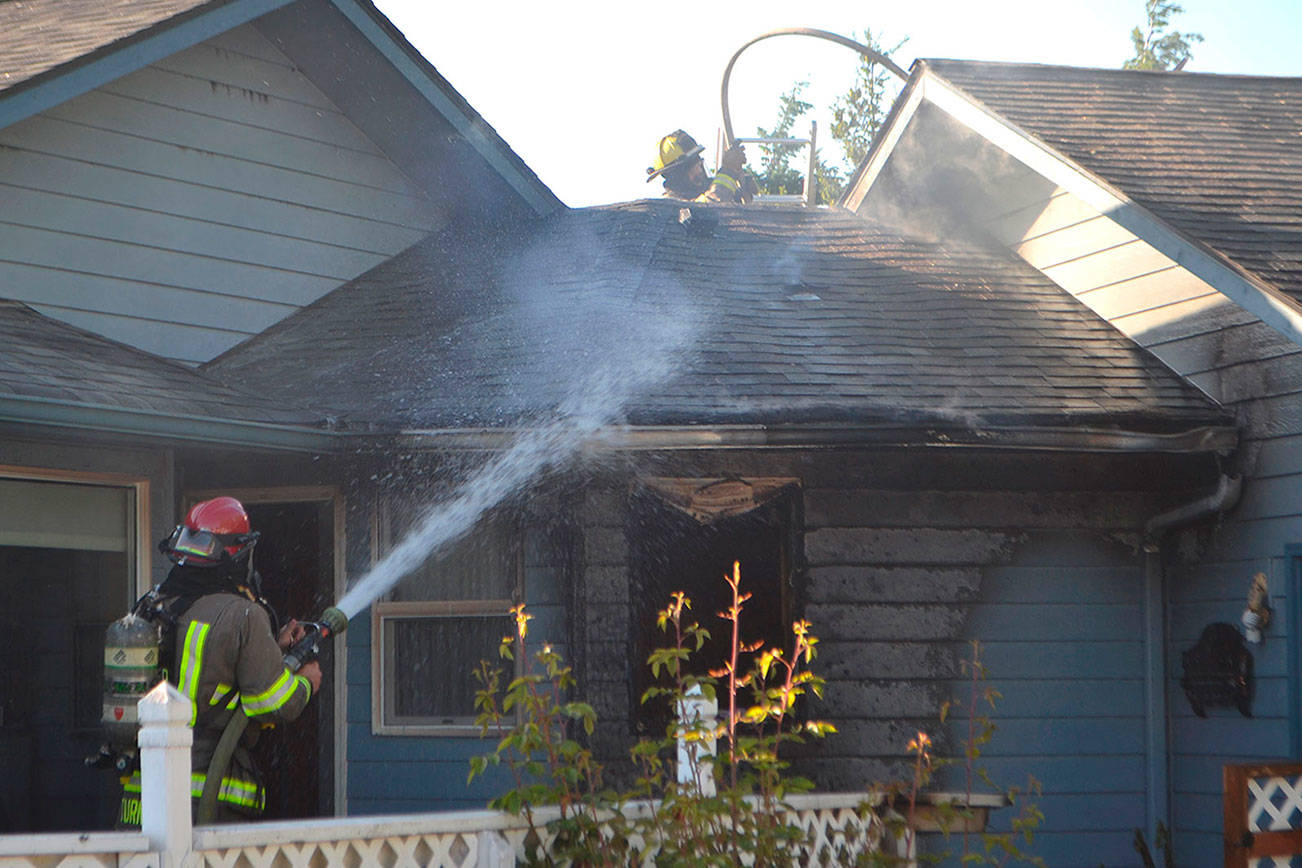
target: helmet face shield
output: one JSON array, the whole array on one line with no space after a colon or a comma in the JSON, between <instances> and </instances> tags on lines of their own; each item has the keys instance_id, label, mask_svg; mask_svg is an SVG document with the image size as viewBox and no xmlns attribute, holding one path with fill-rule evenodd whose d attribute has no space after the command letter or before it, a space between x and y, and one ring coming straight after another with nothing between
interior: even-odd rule
<instances>
[{"instance_id":1,"label":"helmet face shield","mask_svg":"<svg viewBox=\"0 0 1302 868\"><path fill-rule=\"evenodd\" d=\"M238 559L250 553L258 538L257 532L234 534L222 534L204 530L195 530L180 524L161 547L173 561L179 564L190 564L200 566L214 566L225 561Z\"/></svg>"},{"instance_id":2,"label":"helmet face shield","mask_svg":"<svg viewBox=\"0 0 1302 868\"><path fill-rule=\"evenodd\" d=\"M221 541L216 534L206 531L197 531L181 526L175 534L172 549L178 556L199 559L220 560L223 548Z\"/></svg>"}]
</instances>

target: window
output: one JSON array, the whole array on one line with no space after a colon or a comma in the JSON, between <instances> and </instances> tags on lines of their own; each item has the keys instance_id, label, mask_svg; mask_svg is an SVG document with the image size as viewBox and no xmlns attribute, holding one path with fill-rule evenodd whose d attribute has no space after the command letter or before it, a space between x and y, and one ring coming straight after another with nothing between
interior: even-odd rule
<instances>
[{"instance_id":1,"label":"window","mask_svg":"<svg viewBox=\"0 0 1302 868\"><path fill-rule=\"evenodd\" d=\"M668 645L673 639L656 627L656 613L667 605L671 592L682 589L692 601L690 617L711 632L711 638L692 658L691 667L698 675L721 665L729 650L730 632L716 615L730 604L730 591L723 579L735 561L741 564L742 592L752 594L742 613L742 643L761 641L767 646L790 647L790 626L800 608L795 593L796 564L799 552L798 489L790 479L677 480L656 479L635 493L630 532L634 610L630 652L633 656L632 703L634 726L644 731L662 733L668 710L642 708L640 698L653 681L645 662L652 649ZM748 659L740 665L749 669Z\"/></svg>"},{"instance_id":2,"label":"window","mask_svg":"<svg viewBox=\"0 0 1302 868\"><path fill-rule=\"evenodd\" d=\"M514 523L502 515L482 519L469 535L447 547L402 581L375 607L376 663L378 668L375 731L381 734L476 735L474 697L479 684L472 674L482 659L505 665L498 655L499 640L515 630L508 609L521 600L522 568L519 535ZM406 525L391 520L388 535L389 545L399 542ZM398 507L403 513L415 515L419 512Z\"/></svg>"},{"instance_id":3,"label":"window","mask_svg":"<svg viewBox=\"0 0 1302 868\"><path fill-rule=\"evenodd\" d=\"M0 833L112 828L120 791L114 774L86 771L82 760L96 752L102 739L99 722L102 709L104 632L109 623L125 615L137 594L139 531L146 487L142 481L108 484L91 475L69 479L10 469L0 471L0 634L7 636L0 658Z\"/></svg>"}]
</instances>

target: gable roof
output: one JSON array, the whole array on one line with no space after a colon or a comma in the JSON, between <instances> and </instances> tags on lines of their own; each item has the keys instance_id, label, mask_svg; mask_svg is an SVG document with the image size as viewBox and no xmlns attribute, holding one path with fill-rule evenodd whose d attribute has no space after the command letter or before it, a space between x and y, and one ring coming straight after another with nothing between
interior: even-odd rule
<instances>
[{"instance_id":1,"label":"gable roof","mask_svg":"<svg viewBox=\"0 0 1302 868\"><path fill-rule=\"evenodd\" d=\"M24 0L0 3L0 125L11 124L250 21L267 28L291 58L416 180L429 182L424 167L429 158L413 153L408 138L427 135L436 151L473 152L486 166L485 183L504 183L531 213L544 214L563 206L554 194L369 0ZM325 58L311 56L324 48L336 56Z\"/></svg>"},{"instance_id":2,"label":"gable roof","mask_svg":"<svg viewBox=\"0 0 1302 868\"><path fill-rule=\"evenodd\" d=\"M232 386L197 371L44 316L21 303L0 298L0 421L45 424L135 435L299 448L321 447L327 441L310 430L322 426L321 417Z\"/></svg>"},{"instance_id":3,"label":"gable roof","mask_svg":"<svg viewBox=\"0 0 1302 868\"><path fill-rule=\"evenodd\" d=\"M1013 123L1108 182L1164 220L1295 299L1302 300L1302 79L1190 73L1150 72L928 59L924 65Z\"/></svg>"},{"instance_id":4,"label":"gable roof","mask_svg":"<svg viewBox=\"0 0 1302 868\"><path fill-rule=\"evenodd\" d=\"M842 211L716 207L647 200L569 212L479 235L452 229L435 235L205 366L210 373L237 380L273 398L302 401L319 411L393 428L436 429L502 428L547 412L565 399L565 388L614 351L630 370L656 356L656 329L678 318L697 325L697 340L668 377L637 396L625 409L627 422L640 426L803 428L921 426L963 431L1030 426L1170 433L1227 422L1220 408L1031 268L1007 253L906 238Z\"/></svg>"}]
</instances>

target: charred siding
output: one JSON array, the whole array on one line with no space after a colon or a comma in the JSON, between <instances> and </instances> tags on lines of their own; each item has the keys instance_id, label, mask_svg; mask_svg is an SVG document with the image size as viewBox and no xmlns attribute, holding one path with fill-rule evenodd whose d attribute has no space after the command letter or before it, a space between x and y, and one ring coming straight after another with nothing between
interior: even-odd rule
<instances>
[{"instance_id":1,"label":"charred siding","mask_svg":"<svg viewBox=\"0 0 1302 868\"><path fill-rule=\"evenodd\" d=\"M1046 855L1090 852L1106 859L1126 860L1129 831L1144 807L1145 729L1143 602L1143 560L1138 531L1149 516L1188 496L1188 466L1099 457L821 453L769 457L729 457L655 468L658 475L790 475L802 478L803 564L797 577L803 612L823 642L815 667L828 681L826 700L812 705L809 714L835 722L838 734L796 750L797 768L826 790L857 789L902 776L906 742L921 728L936 737L942 753L954 756L967 729L967 689L962 661L976 638L992 685L1004 696L991 716L999 727L982 760L999 782L1024 785L1029 773L1044 783L1042 849ZM587 495L581 515L584 689L602 714L595 745L605 760L619 764L631 739L630 655L631 605L627 502L630 480L608 480ZM938 723L939 708L945 701L958 701L947 730Z\"/></svg>"}]
</instances>

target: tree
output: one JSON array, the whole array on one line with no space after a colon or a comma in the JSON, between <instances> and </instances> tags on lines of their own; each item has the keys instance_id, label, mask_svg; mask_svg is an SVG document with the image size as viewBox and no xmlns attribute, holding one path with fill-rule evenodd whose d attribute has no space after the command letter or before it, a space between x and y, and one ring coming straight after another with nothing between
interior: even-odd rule
<instances>
[{"instance_id":1,"label":"tree","mask_svg":"<svg viewBox=\"0 0 1302 868\"><path fill-rule=\"evenodd\" d=\"M895 95L890 71L866 58L862 58L850 88L834 102L830 134L841 146L843 160L828 161L820 151L816 159L818 187L817 201L825 203L835 201L841 195L849 175L868 152L873 137L885 119ZM799 194L803 188L803 163L796 167L791 166L791 159L803 150L800 145L760 145L762 171L755 175L763 194ZM757 128L758 137L789 137L795 123L814 107L800 96L809 83L801 80L779 98L777 121L772 129ZM861 42L889 58L907 42L907 37L888 50L869 29L864 29Z\"/></svg>"},{"instance_id":2,"label":"tree","mask_svg":"<svg viewBox=\"0 0 1302 868\"><path fill-rule=\"evenodd\" d=\"M790 165L791 158L801 149L798 145L773 144L769 145L760 145L762 170L755 175L762 194L799 194L803 187L803 176L800 171ZM757 127L757 136L764 138L789 138L794 122L812 109L812 104L801 98L801 94L808 82L800 81L793 84L792 88L780 96L777 120L771 129Z\"/></svg>"},{"instance_id":3,"label":"tree","mask_svg":"<svg viewBox=\"0 0 1302 868\"><path fill-rule=\"evenodd\" d=\"M867 154L873 138L885 119L896 91L891 86L894 76L884 67L863 56L856 70L855 78L849 90L834 103L831 136L842 145L846 161L852 167L857 166ZM864 28L861 43L890 59L908 41L906 37L887 50L869 28Z\"/></svg>"},{"instance_id":4,"label":"tree","mask_svg":"<svg viewBox=\"0 0 1302 868\"><path fill-rule=\"evenodd\" d=\"M1182 67L1192 56L1191 45L1204 41L1200 33L1185 33L1175 30L1168 30L1172 18L1185 10L1172 0L1145 0L1146 24L1131 31L1131 40L1136 54L1122 65L1124 69L1152 70L1165 70Z\"/></svg>"}]
</instances>

